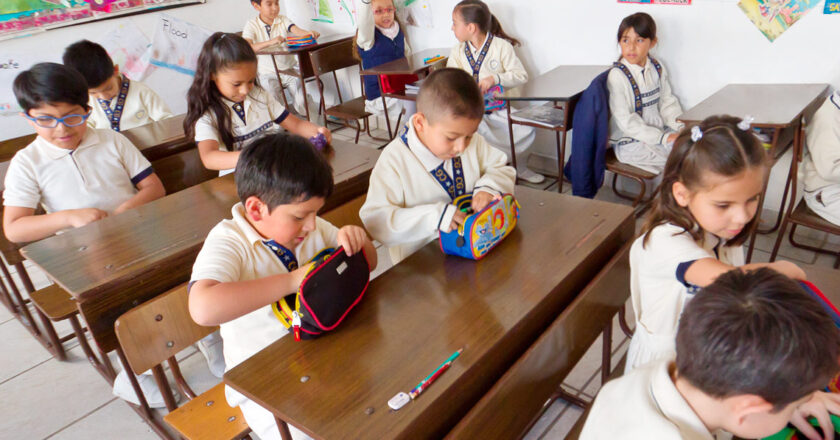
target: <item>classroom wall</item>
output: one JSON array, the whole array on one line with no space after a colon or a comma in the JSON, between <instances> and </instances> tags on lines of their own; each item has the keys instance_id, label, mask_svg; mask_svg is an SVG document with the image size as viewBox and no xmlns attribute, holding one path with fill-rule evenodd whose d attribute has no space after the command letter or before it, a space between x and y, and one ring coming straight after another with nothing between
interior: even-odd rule
<instances>
[{"instance_id":1,"label":"classroom wall","mask_svg":"<svg viewBox=\"0 0 840 440\"><path fill-rule=\"evenodd\" d=\"M525 42L518 53L530 74L535 75L562 64L609 64L619 55L615 35L620 18L636 11L645 11L653 15L659 26L659 43L653 52L671 72L673 89L686 110L728 83L823 82L840 88L840 56L835 43L840 40L840 14L823 15L821 3L774 42L769 42L749 20L733 0L695 0L691 6L632 5L620 4L615 0L487 0L507 32ZM35 36L0 42L0 53L42 50L46 59L57 59L64 45L81 38L93 38L108 31L122 20L132 20L141 27L150 39L157 14L146 14L49 31ZM208 0L206 4L173 9L167 13L213 30L238 31L254 13L246 0ZM456 43L451 31L451 10L458 0L430 0L435 25L432 29L408 27L410 43L417 50L435 47L448 48ZM145 81L162 95L176 113L185 111L186 104L183 98L191 78L165 69L156 69ZM322 34L353 31L349 19L332 1L336 25L310 22L308 2L304 0L286 0L285 9L299 25L319 30ZM32 131L19 117L0 117L0 139L16 136ZM552 156L553 137L539 137L538 152ZM771 189L768 203L777 203L781 195ZM353 89L358 89L358 80L351 76ZM782 186L771 183L771 188Z\"/></svg>"}]
</instances>

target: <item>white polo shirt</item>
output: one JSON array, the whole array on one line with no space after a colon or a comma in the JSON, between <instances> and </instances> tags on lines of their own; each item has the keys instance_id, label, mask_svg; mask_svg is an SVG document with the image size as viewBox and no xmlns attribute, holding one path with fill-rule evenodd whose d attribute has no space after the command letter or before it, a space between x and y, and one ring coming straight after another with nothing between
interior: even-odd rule
<instances>
[{"instance_id":1,"label":"white polo shirt","mask_svg":"<svg viewBox=\"0 0 840 440\"><path fill-rule=\"evenodd\" d=\"M60 148L39 137L26 147L15 154L9 166L5 180L4 205L36 209L39 204L49 213L71 209L96 208L110 212L137 193L136 185L154 172L150 163L127 138L117 132L88 128L79 146L74 150Z\"/></svg>"},{"instance_id":2,"label":"white polo shirt","mask_svg":"<svg viewBox=\"0 0 840 440\"><path fill-rule=\"evenodd\" d=\"M171 117L172 113L164 101L149 87L138 81L130 81L120 122L120 131L126 130ZM91 97L89 104L91 108L91 115L87 122L90 127L104 129L111 129L111 121L105 112L99 100ZM112 111L117 109L119 94L107 103Z\"/></svg>"},{"instance_id":3,"label":"white polo shirt","mask_svg":"<svg viewBox=\"0 0 840 440\"><path fill-rule=\"evenodd\" d=\"M200 280L214 280L221 283L253 280L290 272L275 253L264 242L268 240L260 235L246 219L243 204L238 202L232 209L232 219L222 221L212 229L195 261L191 277L191 283ZM286 329L273 313L271 305L266 305L250 313L221 325L220 330L224 343L224 353L227 371L288 333ZM324 248L337 246L337 228L325 220L316 217L316 227L293 251L299 265L303 265Z\"/></svg>"},{"instance_id":4,"label":"white polo shirt","mask_svg":"<svg viewBox=\"0 0 840 440\"><path fill-rule=\"evenodd\" d=\"M255 43L261 43L280 36L287 38L294 23L287 17L281 14L274 20L273 24L269 25L265 23L257 16L247 22L243 28L242 37ZM260 77L268 75L276 76L275 68L270 55L258 55L258 74ZM283 70L291 69L297 67L297 60L295 56L289 55L276 55L275 59L278 69Z\"/></svg>"},{"instance_id":5,"label":"white polo shirt","mask_svg":"<svg viewBox=\"0 0 840 440\"><path fill-rule=\"evenodd\" d=\"M263 89L255 86L241 104L223 98L223 102L227 105L234 138L234 144L230 150L238 151L249 141L260 135L278 130L278 126L289 116L289 112L279 102ZM223 142L213 115L208 111L195 123L195 139L196 143L207 140L214 140L218 142L220 150L228 151ZM226 174L234 170L221 170L220 175ZM237 112L237 108L244 111L244 119L241 112Z\"/></svg>"},{"instance_id":6,"label":"white polo shirt","mask_svg":"<svg viewBox=\"0 0 840 440\"><path fill-rule=\"evenodd\" d=\"M596 397L580 436L581 440L617 439L621 438L632 439L667 440L712 440L716 437L711 433L682 396L671 379L671 371L675 367L671 359L649 364L604 385ZM729 436L724 433L719 433L721 439Z\"/></svg>"}]
</instances>

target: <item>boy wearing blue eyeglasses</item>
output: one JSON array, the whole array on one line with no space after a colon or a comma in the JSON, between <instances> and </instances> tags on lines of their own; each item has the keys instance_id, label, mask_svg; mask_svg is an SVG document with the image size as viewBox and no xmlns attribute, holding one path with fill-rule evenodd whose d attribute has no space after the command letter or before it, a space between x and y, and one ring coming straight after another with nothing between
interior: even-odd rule
<instances>
[{"instance_id":1,"label":"boy wearing blue eyeglasses","mask_svg":"<svg viewBox=\"0 0 840 440\"><path fill-rule=\"evenodd\" d=\"M79 73L60 64L40 63L18 75L13 84L14 93L23 111L23 115L39 135L31 144L16 153L9 165L5 180L3 227L7 238L13 242L29 242L47 237L61 230L83 226L112 214L116 214L164 196L165 191L149 162L127 138L117 132L88 128L85 123L90 114L87 83ZM45 209L46 214L34 215L39 205Z\"/></svg>"}]
</instances>

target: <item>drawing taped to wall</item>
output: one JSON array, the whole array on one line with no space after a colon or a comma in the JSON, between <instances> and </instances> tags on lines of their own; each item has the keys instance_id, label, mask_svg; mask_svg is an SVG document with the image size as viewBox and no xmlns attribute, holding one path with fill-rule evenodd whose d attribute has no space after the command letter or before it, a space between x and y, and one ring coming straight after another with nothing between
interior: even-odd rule
<instances>
[{"instance_id":1,"label":"drawing taped to wall","mask_svg":"<svg viewBox=\"0 0 840 440\"><path fill-rule=\"evenodd\" d=\"M821 0L741 0L739 6L760 31L772 42L787 30L807 13L811 9L818 4Z\"/></svg>"}]
</instances>

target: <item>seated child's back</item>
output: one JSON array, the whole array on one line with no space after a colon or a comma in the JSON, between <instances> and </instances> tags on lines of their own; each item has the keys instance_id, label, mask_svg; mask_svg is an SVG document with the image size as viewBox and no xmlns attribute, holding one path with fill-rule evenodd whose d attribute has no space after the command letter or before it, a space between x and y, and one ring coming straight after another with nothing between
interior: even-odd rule
<instances>
[{"instance_id":1,"label":"seated child's back","mask_svg":"<svg viewBox=\"0 0 840 440\"><path fill-rule=\"evenodd\" d=\"M4 231L10 240L18 242L34 241L71 227L79 227L113 213L119 213L163 196L164 190L150 163L124 136L116 132L88 128L85 124L88 114L86 85L83 78L75 71L59 64L41 63L18 75L14 82L14 91L27 119L39 135L33 142L15 155L9 166L5 181L4 202ZM47 215L33 215L38 206L44 206Z\"/></svg>"},{"instance_id":2,"label":"seated child's back","mask_svg":"<svg viewBox=\"0 0 840 440\"><path fill-rule=\"evenodd\" d=\"M425 79L417 100L418 111L401 131L399 136L384 149L372 172L366 201L360 212L360 217L373 237L388 247L393 262L397 263L439 235L438 231L448 232L464 221L465 213L458 211L452 201L459 195L473 193L473 210L484 209L494 197L514 191L515 170L507 165L505 154L493 148L476 132L484 114L483 96L473 78L467 73L459 69L447 68L438 70Z\"/></svg>"},{"instance_id":3,"label":"seated child's back","mask_svg":"<svg viewBox=\"0 0 840 440\"><path fill-rule=\"evenodd\" d=\"M761 438L779 432L790 420L799 426L809 411L837 408L838 397L819 392L840 369L837 359L840 354L840 332L820 304L791 279L768 268L745 272L737 269L724 274L697 294L684 310L677 335L676 358L651 363L605 385L596 398L580 437L584 439L712 439L714 433L727 432L742 438Z\"/></svg>"},{"instance_id":4,"label":"seated child's back","mask_svg":"<svg viewBox=\"0 0 840 440\"><path fill-rule=\"evenodd\" d=\"M63 55L63 64L81 73L87 82L90 101L91 115L87 123L94 128L122 131L171 117L172 114L165 102L149 87L138 81L132 81L119 71L119 66L115 65L105 49L98 44L85 40L81 40L67 47Z\"/></svg>"},{"instance_id":5,"label":"seated child's back","mask_svg":"<svg viewBox=\"0 0 840 440\"><path fill-rule=\"evenodd\" d=\"M325 158L303 137L283 134L270 134L257 139L245 147L237 163L236 184L241 202L232 207L232 219L221 221L209 234L194 264L190 285L189 307L193 320L202 325L220 325L226 368L230 369L288 333L272 309L272 304L297 291L307 272L307 262L324 248L342 246L349 255L364 250L372 271L376 264L376 252L363 229L355 226L346 226L339 229L315 215L333 190L332 172ZM228 387L225 393L230 406L240 406L246 420L256 434L263 440L280 438L273 416L266 410ZM304 438L303 434L292 428L295 438Z\"/></svg>"}]
</instances>

